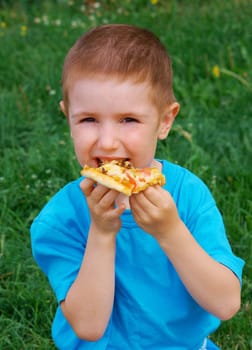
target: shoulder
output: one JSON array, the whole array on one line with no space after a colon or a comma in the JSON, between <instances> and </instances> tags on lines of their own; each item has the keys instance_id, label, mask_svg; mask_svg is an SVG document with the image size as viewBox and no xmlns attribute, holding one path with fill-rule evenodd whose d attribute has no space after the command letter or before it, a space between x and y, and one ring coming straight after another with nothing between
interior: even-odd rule
<instances>
[{"instance_id":1,"label":"shoulder","mask_svg":"<svg viewBox=\"0 0 252 350\"><path fill-rule=\"evenodd\" d=\"M38 231L39 227L43 226L47 226L54 229L63 231L71 226L74 222L76 226L79 224L83 225L85 222L84 218L86 213L87 221L86 219L87 225L89 221L89 217L87 204L84 196L80 188L80 184L82 177L76 180L69 183L59 190L48 202L42 209L33 222L31 228L31 233Z\"/></svg>"},{"instance_id":2,"label":"shoulder","mask_svg":"<svg viewBox=\"0 0 252 350\"><path fill-rule=\"evenodd\" d=\"M45 210L57 204L63 200L67 202L64 204L70 204L70 203L75 201L75 198L80 196L82 192L81 191L80 186L81 178L79 178L67 184L54 194L49 201L42 210Z\"/></svg>"},{"instance_id":3,"label":"shoulder","mask_svg":"<svg viewBox=\"0 0 252 350\"><path fill-rule=\"evenodd\" d=\"M193 194L193 197L201 196L203 193L213 200L213 198L209 189L202 179L200 179L197 175L193 173L189 170L177 164L171 163L166 160L162 161L163 165L163 172L166 178L166 184L165 188L173 195L176 197L182 194L185 196L188 192L189 195Z\"/></svg>"},{"instance_id":4,"label":"shoulder","mask_svg":"<svg viewBox=\"0 0 252 350\"><path fill-rule=\"evenodd\" d=\"M67 184L63 187L56 193L55 193L47 203L42 209L38 216L38 218L46 214L49 215L54 213L57 211L61 212L65 209L64 208L68 211L76 210L79 207L83 207L85 200L85 199L82 192L80 188L80 183L82 178L73 181Z\"/></svg>"},{"instance_id":5,"label":"shoulder","mask_svg":"<svg viewBox=\"0 0 252 350\"><path fill-rule=\"evenodd\" d=\"M163 161L163 171L166 178L166 183L165 188L172 196L176 204L182 219L186 222L191 218L202 214L207 211L211 208L216 208L216 203L208 186L196 175L187 169L179 165L171 163L167 161Z\"/></svg>"}]
</instances>

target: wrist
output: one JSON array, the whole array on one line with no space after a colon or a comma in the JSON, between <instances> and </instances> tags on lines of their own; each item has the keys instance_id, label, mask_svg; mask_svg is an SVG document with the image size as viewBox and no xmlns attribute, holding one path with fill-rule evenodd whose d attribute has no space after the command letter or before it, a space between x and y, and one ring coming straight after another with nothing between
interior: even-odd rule
<instances>
[{"instance_id":1,"label":"wrist","mask_svg":"<svg viewBox=\"0 0 252 350\"><path fill-rule=\"evenodd\" d=\"M161 247L166 250L170 248L171 250L174 245L179 244L181 237L181 233L183 237L183 235L185 231L189 232L182 220L178 217L177 220L172 223L170 223L169 227L161 233L159 233L157 239Z\"/></svg>"},{"instance_id":2,"label":"wrist","mask_svg":"<svg viewBox=\"0 0 252 350\"><path fill-rule=\"evenodd\" d=\"M91 224L89 232L89 239L91 239L97 244L109 244L114 245L116 240L116 233L112 231L105 231L101 228L93 224Z\"/></svg>"}]
</instances>

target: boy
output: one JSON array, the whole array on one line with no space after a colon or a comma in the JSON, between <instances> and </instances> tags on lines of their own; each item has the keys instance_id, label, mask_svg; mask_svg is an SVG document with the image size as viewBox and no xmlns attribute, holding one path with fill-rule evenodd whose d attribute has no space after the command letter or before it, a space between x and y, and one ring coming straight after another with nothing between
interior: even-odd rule
<instances>
[{"instance_id":1,"label":"boy","mask_svg":"<svg viewBox=\"0 0 252 350\"><path fill-rule=\"evenodd\" d=\"M233 254L226 237L222 218L208 189L196 176L183 168L163 160L154 159L157 141L166 138L180 107L173 94L171 61L164 47L156 37L147 30L127 25L105 25L93 29L80 38L69 52L64 63L62 83L64 100L59 103L68 120L76 154L80 165L98 166L101 161L128 160L137 168L156 167L167 177L165 187L153 186L140 193L127 197L83 177L67 185L53 197L34 221L31 229L32 247L35 259L49 279L59 303L53 324L53 337L59 349L156 350L168 349L181 350L218 349L207 337L219 326L220 320L230 319L240 307L240 289L243 261Z\"/></svg>"}]
</instances>

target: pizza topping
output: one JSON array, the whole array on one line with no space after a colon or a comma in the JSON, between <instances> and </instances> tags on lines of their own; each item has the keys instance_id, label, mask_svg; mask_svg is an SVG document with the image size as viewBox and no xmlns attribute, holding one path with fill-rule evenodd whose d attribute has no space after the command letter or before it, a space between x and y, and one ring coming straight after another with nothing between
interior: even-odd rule
<instances>
[{"instance_id":1,"label":"pizza topping","mask_svg":"<svg viewBox=\"0 0 252 350\"><path fill-rule=\"evenodd\" d=\"M107 174L108 170L104 167L103 166L99 169L101 169L102 173Z\"/></svg>"},{"instance_id":2,"label":"pizza topping","mask_svg":"<svg viewBox=\"0 0 252 350\"><path fill-rule=\"evenodd\" d=\"M137 185L136 180L129 171L126 171L126 176L128 177L129 183L133 186L133 190L135 189L136 185Z\"/></svg>"},{"instance_id":3,"label":"pizza topping","mask_svg":"<svg viewBox=\"0 0 252 350\"><path fill-rule=\"evenodd\" d=\"M114 176L123 176L124 174L124 169L120 164L118 161L111 161L113 162L103 164L100 168L101 170L102 168L102 172L107 174L108 175L113 177Z\"/></svg>"}]
</instances>

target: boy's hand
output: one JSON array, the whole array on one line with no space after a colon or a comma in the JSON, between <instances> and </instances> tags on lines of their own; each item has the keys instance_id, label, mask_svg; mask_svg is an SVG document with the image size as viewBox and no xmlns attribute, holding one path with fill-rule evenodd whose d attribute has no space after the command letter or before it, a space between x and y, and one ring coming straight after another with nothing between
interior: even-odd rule
<instances>
[{"instance_id":1,"label":"boy's hand","mask_svg":"<svg viewBox=\"0 0 252 350\"><path fill-rule=\"evenodd\" d=\"M152 186L148 188L144 191L134 195L130 196L130 204L132 212L136 221L141 228L152 235L158 240L163 239L172 233L176 232L176 228L181 222L176 206L170 194L165 190L161 187L157 185L158 186Z\"/></svg>"},{"instance_id":2,"label":"boy's hand","mask_svg":"<svg viewBox=\"0 0 252 350\"><path fill-rule=\"evenodd\" d=\"M119 194L117 191L109 189L99 184L95 185L94 181L87 178L81 182L80 186L86 198L90 211L93 226L97 232L105 234L115 234L120 230L121 224L120 216L124 210L126 206L122 205L115 207L115 201Z\"/></svg>"}]
</instances>

